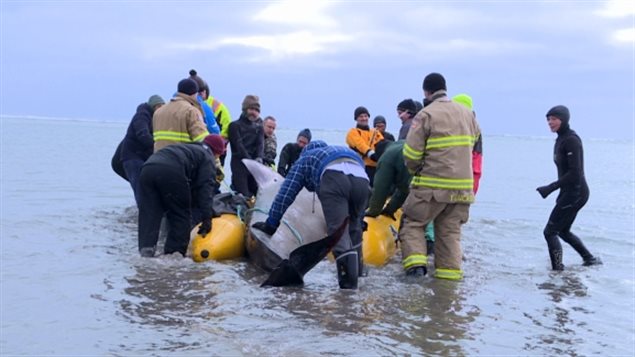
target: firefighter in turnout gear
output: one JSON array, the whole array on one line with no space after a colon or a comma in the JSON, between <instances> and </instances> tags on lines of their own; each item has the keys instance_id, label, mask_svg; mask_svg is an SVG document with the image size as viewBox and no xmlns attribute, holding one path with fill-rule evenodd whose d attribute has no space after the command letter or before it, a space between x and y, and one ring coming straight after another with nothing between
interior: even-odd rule
<instances>
[{"instance_id":1,"label":"firefighter in turnout gear","mask_svg":"<svg viewBox=\"0 0 635 357\"><path fill-rule=\"evenodd\" d=\"M404 145L403 154L406 166L413 175L410 192L403 207L403 221L399 234L402 244L402 263L407 275L422 276L427 274L428 259L424 235L424 228L429 222L434 221L435 235L435 278L458 280L462 279L461 225L468 221L470 204L474 201L472 162L472 154L473 148L480 135L480 129L473 113L463 105L454 102L447 96L445 78L437 73L431 73L424 78L423 87L425 97L432 102L415 116Z\"/></svg>"}]
</instances>

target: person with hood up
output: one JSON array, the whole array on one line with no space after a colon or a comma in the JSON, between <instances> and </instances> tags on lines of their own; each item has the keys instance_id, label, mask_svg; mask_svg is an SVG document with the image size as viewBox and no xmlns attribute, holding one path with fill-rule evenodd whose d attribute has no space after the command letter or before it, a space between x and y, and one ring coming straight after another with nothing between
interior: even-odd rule
<instances>
[{"instance_id":1,"label":"person with hood up","mask_svg":"<svg viewBox=\"0 0 635 357\"><path fill-rule=\"evenodd\" d=\"M231 153L232 189L241 194L248 200L254 199L257 192L257 184L255 180L241 160L244 159L250 159L262 162L264 153L264 135L263 128L260 117L260 108L259 97L254 95L247 95L244 99L242 105L242 112L240 118L229 125L229 140L231 148Z\"/></svg>"},{"instance_id":2,"label":"person with hood up","mask_svg":"<svg viewBox=\"0 0 635 357\"><path fill-rule=\"evenodd\" d=\"M482 177L482 135L479 136L474 145L472 152L472 163L474 183L474 194L476 195L478 191L481 175ZM469 95L465 94L458 94L452 98L452 101L463 105L470 110L476 115L473 109L473 100Z\"/></svg>"},{"instance_id":3,"label":"person with hood up","mask_svg":"<svg viewBox=\"0 0 635 357\"><path fill-rule=\"evenodd\" d=\"M185 256L190 239L190 231L196 223L193 219L193 207L197 210L202 222L197 234L205 235L212 230L213 200L216 185L215 158L223 154L225 150L224 142L220 135L212 134L205 137L202 143L193 143L167 146L156 152L143 164L139 180L139 211L138 244L140 255L144 257L154 257L162 218L165 213L168 224L168 233L164 248L164 254L180 253Z\"/></svg>"},{"instance_id":4,"label":"person with hood up","mask_svg":"<svg viewBox=\"0 0 635 357\"><path fill-rule=\"evenodd\" d=\"M368 124L370 116L369 112L365 107L361 106L355 109L354 114L354 119L356 122L356 127L349 130L346 137L346 143L349 147L360 155L364 162L365 170L370 181L370 186L373 187L373 179L376 168L377 157L375 154L375 147L377 143L384 139L380 131L374 128L369 128Z\"/></svg>"},{"instance_id":5,"label":"person with hood up","mask_svg":"<svg viewBox=\"0 0 635 357\"><path fill-rule=\"evenodd\" d=\"M277 169L278 173L284 177L286 176L292 166L298 159L303 149L311 140L312 135L310 129L307 128L300 131L298 135L295 143L287 143L283 148L281 152Z\"/></svg>"},{"instance_id":6,"label":"person with hood up","mask_svg":"<svg viewBox=\"0 0 635 357\"><path fill-rule=\"evenodd\" d=\"M563 253L559 237L570 245L583 258L583 265L588 266L601 264L601 260L590 253L579 237L571 232L572 225L578 213L588 201L589 195L589 188L585 179L584 168L583 148L581 138L569 127L570 113L567 107L562 105L557 105L549 110L546 115L547 121L551 131L558 134L554 147L554 161L557 167L558 179L550 184L536 188L542 198L546 198L554 191L559 189L560 191L556 200L556 204L551 213L547 224L543 232L547 242L552 269L558 271L565 270L562 261Z\"/></svg>"},{"instance_id":7,"label":"person with hood up","mask_svg":"<svg viewBox=\"0 0 635 357\"><path fill-rule=\"evenodd\" d=\"M316 140L308 144L304 149L299 158L291 168L271 206L268 217L265 222L257 222L251 226L270 235L274 234L280 224L281 219L287 209L293 202L303 187L312 192L316 192L321 202L329 236L333 234L348 217L348 229L332 249L336 260L338 281L341 289L356 289L358 285L358 277L363 273L362 248L362 223L364 212L367 203L369 188L369 181L364 169L364 164L358 154L348 148L340 146L329 146L324 141Z\"/></svg>"}]
</instances>

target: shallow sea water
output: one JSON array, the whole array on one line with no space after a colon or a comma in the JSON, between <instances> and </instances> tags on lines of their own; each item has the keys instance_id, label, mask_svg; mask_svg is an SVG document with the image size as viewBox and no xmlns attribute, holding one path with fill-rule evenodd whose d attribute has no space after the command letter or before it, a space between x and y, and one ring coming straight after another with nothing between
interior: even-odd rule
<instances>
[{"instance_id":1,"label":"shallow sea water","mask_svg":"<svg viewBox=\"0 0 635 357\"><path fill-rule=\"evenodd\" d=\"M136 210L130 187L110 170L110 158L128 123L1 118L1 122L0 355L320 355L590 355L633 355L635 351L634 171L633 142L584 139L586 172L592 195L573 227L592 251L603 258L604 266L585 268L570 246L564 248L566 272L551 273L542 230L556 197L541 200L534 187L553 181L556 171L551 159L554 138L484 137L484 174L479 193L463 231L465 280L458 283L430 278L414 281L405 278L397 256L384 268L371 268L369 276L361 280L359 291L339 291L332 262L324 261L306 275L304 288L259 288L266 275L244 259L200 264L170 255L151 260L138 257L136 246ZM314 129L313 136L333 144L343 144L344 132ZM279 147L294 139L298 130L279 129Z\"/></svg>"}]
</instances>

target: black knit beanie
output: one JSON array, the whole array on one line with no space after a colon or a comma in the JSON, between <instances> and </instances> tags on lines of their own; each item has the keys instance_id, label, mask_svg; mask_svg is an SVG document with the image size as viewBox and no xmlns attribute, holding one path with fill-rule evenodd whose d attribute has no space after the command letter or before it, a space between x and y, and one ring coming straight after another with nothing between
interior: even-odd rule
<instances>
[{"instance_id":1,"label":"black knit beanie","mask_svg":"<svg viewBox=\"0 0 635 357\"><path fill-rule=\"evenodd\" d=\"M354 112L354 120L357 120L358 116L365 113L366 114L370 117L370 113L369 112L365 107L361 106L360 106L356 108Z\"/></svg>"},{"instance_id":2,"label":"black knit beanie","mask_svg":"<svg viewBox=\"0 0 635 357\"><path fill-rule=\"evenodd\" d=\"M197 83L193 80L189 78L188 78L181 80L178 84L178 86L177 91L184 94L189 95L195 94L199 91Z\"/></svg>"},{"instance_id":3,"label":"black knit beanie","mask_svg":"<svg viewBox=\"0 0 635 357\"><path fill-rule=\"evenodd\" d=\"M303 137L307 138L310 143L312 136L310 129L306 128L299 132L298 137L302 136Z\"/></svg>"},{"instance_id":4,"label":"black knit beanie","mask_svg":"<svg viewBox=\"0 0 635 357\"><path fill-rule=\"evenodd\" d=\"M437 73L430 73L424 78L423 85L423 90L428 92L433 93L440 90L447 90L446 83L444 78L441 74Z\"/></svg>"},{"instance_id":5,"label":"black knit beanie","mask_svg":"<svg viewBox=\"0 0 635 357\"><path fill-rule=\"evenodd\" d=\"M373 126L375 126L379 123L387 124L387 122L384 116L380 115L378 115L374 118L373 122Z\"/></svg>"},{"instance_id":6,"label":"black knit beanie","mask_svg":"<svg viewBox=\"0 0 635 357\"><path fill-rule=\"evenodd\" d=\"M546 117L553 116L554 116L560 119L563 124L569 124L570 114L569 110L566 106L562 105L558 105L553 107L547 112Z\"/></svg>"}]
</instances>

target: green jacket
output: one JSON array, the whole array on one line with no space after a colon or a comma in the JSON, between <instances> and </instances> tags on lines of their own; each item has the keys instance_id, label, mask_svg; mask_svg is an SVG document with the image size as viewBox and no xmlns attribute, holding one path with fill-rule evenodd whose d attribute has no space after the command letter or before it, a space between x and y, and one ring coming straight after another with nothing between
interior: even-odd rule
<instances>
[{"instance_id":1,"label":"green jacket","mask_svg":"<svg viewBox=\"0 0 635 357\"><path fill-rule=\"evenodd\" d=\"M374 178L374 185L368 208L367 215L372 216L376 216L380 214L388 197L394 188L394 191L390 200L385 209L386 213L394 214L403 204L409 192L409 187L412 176L409 173L403 158L403 149L405 140L400 140L389 145L378 161L376 172Z\"/></svg>"}]
</instances>

